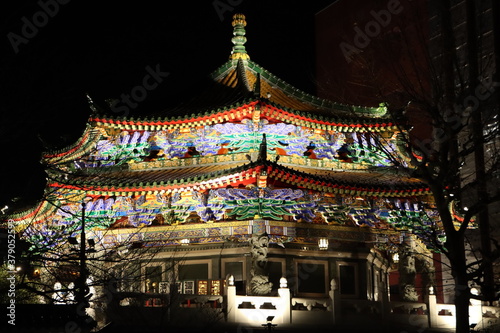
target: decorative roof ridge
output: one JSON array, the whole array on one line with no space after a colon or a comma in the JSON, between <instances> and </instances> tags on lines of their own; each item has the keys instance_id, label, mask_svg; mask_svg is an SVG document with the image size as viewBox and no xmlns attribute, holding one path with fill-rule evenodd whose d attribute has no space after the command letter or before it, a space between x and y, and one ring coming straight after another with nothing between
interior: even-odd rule
<instances>
[{"instance_id":1,"label":"decorative roof ridge","mask_svg":"<svg viewBox=\"0 0 500 333\"><path fill-rule=\"evenodd\" d=\"M111 115L101 114L103 115L95 115L89 119L89 122L101 122L105 120L113 121L115 123L131 124L136 123L145 123L152 124L156 122L175 122L173 121L182 122L186 122L189 120L193 120L197 117L202 117L209 113L213 114L226 112L232 109L238 108L245 104L258 103L259 99L254 97L248 97L239 102L219 108L207 108L205 112L200 112L196 114L165 117L155 116L157 117L151 116L150 118L147 116L134 118L134 117L127 118L121 117L114 117Z\"/></svg>"},{"instance_id":2,"label":"decorative roof ridge","mask_svg":"<svg viewBox=\"0 0 500 333\"><path fill-rule=\"evenodd\" d=\"M217 81L229 73L229 71L236 69L238 65L243 66L259 74L261 79L265 79L270 83L280 88L289 95L313 106L325 109L332 109L343 112L346 116L353 117L389 118L386 107L382 105L378 107L368 107L349 105L335 102L317 97L301 90L284 81L261 66L251 60L229 60L223 64L211 73L210 76L213 80ZM357 112L361 114L356 114Z\"/></svg>"},{"instance_id":3,"label":"decorative roof ridge","mask_svg":"<svg viewBox=\"0 0 500 333\"><path fill-rule=\"evenodd\" d=\"M248 78L246 74L245 66L242 59L238 59L237 65L238 85L243 85L247 92L251 92L252 91L252 87L250 87L250 85L248 81Z\"/></svg>"},{"instance_id":4,"label":"decorative roof ridge","mask_svg":"<svg viewBox=\"0 0 500 333\"><path fill-rule=\"evenodd\" d=\"M209 175L216 174L219 176L235 173L255 168L260 166L265 167L269 167L287 172L301 176L306 179L310 179L316 181L328 181L330 182L335 179L328 179L327 177L315 175L296 170L292 168L282 165L274 161L271 161L267 159L263 159L260 155L256 160L234 168L228 169L223 170L212 173L206 174ZM409 187L427 187L429 185L422 181L418 183L413 183L406 185ZM378 185L371 185L383 189L395 189L393 185L387 185L382 184ZM358 184L341 180L337 180L338 183L345 183L346 186L357 186ZM265 139L264 137L261 147L266 146Z\"/></svg>"},{"instance_id":5,"label":"decorative roof ridge","mask_svg":"<svg viewBox=\"0 0 500 333\"><path fill-rule=\"evenodd\" d=\"M248 97L237 103L221 108L206 109L206 111L195 114L178 116L162 117L149 117L147 116L134 118L114 117L111 115L96 115L88 121L98 123L109 123L114 124L143 126L166 125L173 125L194 122L202 118L213 116L229 112L230 110L237 109L245 105L250 105L258 103L297 115L299 117L305 117L320 123L325 122L352 124L356 124L361 125L360 120L364 124L376 124L383 120L390 121L386 125L391 127L396 125L387 118L374 118L367 115L357 115L349 114L344 117L337 115L330 117L326 115L318 115L310 111L302 111L290 108L262 97Z\"/></svg>"},{"instance_id":6,"label":"decorative roof ridge","mask_svg":"<svg viewBox=\"0 0 500 333\"><path fill-rule=\"evenodd\" d=\"M280 170L294 174L298 176L315 181L327 181L332 182L332 180L338 183L343 183L347 186L357 186L359 185L353 182L338 180L333 179L335 178L330 179L326 177L307 173L300 171L294 169L280 164L273 161L267 160L262 162L256 161L245 165L255 164L251 167L260 166L258 165L271 167ZM370 184L371 186L366 187L371 187L375 186L382 189L395 189L393 185L376 184L378 185ZM410 183L405 186L412 187L429 187L425 182L420 182L418 183ZM244 165L237 168L241 168L245 166Z\"/></svg>"},{"instance_id":7,"label":"decorative roof ridge","mask_svg":"<svg viewBox=\"0 0 500 333\"><path fill-rule=\"evenodd\" d=\"M238 61L236 60L228 60L220 66L213 71L212 72L209 76L212 80L218 81L219 80L226 75L227 75L228 72L237 67ZM245 63L245 60L242 60L243 64Z\"/></svg>"},{"instance_id":8,"label":"decorative roof ridge","mask_svg":"<svg viewBox=\"0 0 500 333\"><path fill-rule=\"evenodd\" d=\"M116 165L101 166L97 168L95 167L86 167L79 169L78 169L77 173L74 173L74 175L79 176L85 176L98 175L102 173L110 173L126 171L132 171L127 163Z\"/></svg>"},{"instance_id":9,"label":"decorative roof ridge","mask_svg":"<svg viewBox=\"0 0 500 333\"><path fill-rule=\"evenodd\" d=\"M48 208L52 208L53 211L58 206L54 204L49 200L38 200L32 207L23 209L13 213L7 215L8 220L13 220L16 222L22 222L27 223L26 219L30 218L36 219L37 215L42 214L42 215L46 212Z\"/></svg>"},{"instance_id":10,"label":"decorative roof ridge","mask_svg":"<svg viewBox=\"0 0 500 333\"><path fill-rule=\"evenodd\" d=\"M302 101L322 109L332 109L344 112L351 115L356 112L380 118L387 116L387 108L382 105L378 107L369 107L350 105L335 102L317 97L311 94L305 92L284 81L261 66L249 59L246 63L246 67L255 72L261 74L261 78L276 86L289 95Z\"/></svg>"},{"instance_id":11,"label":"decorative roof ridge","mask_svg":"<svg viewBox=\"0 0 500 333\"><path fill-rule=\"evenodd\" d=\"M208 180L219 177L228 175L229 174L242 171L241 166L239 167L219 170L191 177L184 178L186 177L179 176L172 178L167 181L160 181L160 183L169 184L182 184L178 181L185 179L189 184L189 181L193 181ZM63 185L63 187L68 187L76 189L78 188L87 191L91 191L95 190L94 186L102 186L115 187L121 184L118 184L111 182L105 184L98 180L92 180L88 181L84 179L78 179L74 181L71 180L67 181L63 184L56 180L52 182L49 186L59 187L57 185ZM126 184L127 187L131 187L142 186L150 184L154 185L158 185L158 181L148 182L144 182L140 181ZM90 174L85 174L81 176L90 176ZM116 178L117 182L121 179ZM245 164L248 165L249 163Z\"/></svg>"},{"instance_id":12,"label":"decorative roof ridge","mask_svg":"<svg viewBox=\"0 0 500 333\"><path fill-rule=\"evenodd\" d=\"M425 182L396 185L398 186L381 184L366 184L338 179L333 176L329 177L309 174L277 163L273 161L258 159L257 160L237 167L215 171L186 178L180 177L172 178L166 181L161 181L145 182L141 181L126 184L120 183L103 182L94 180L89 181L81 180L63 184L56 181L50 184L51 187L60 187L81 190L89 192L112 192L117 191L122 192L153 191L163 189L170 186L174 188L189 186L194 184L244 172L263 170L267 171L268 177L274 177L278 175L277 179L281 179L279 175L285 173L291 175L291 182L292 184L302 180L309 184L306 188L311 188L320 190L323 187L331 188L333 192L346 193L358 193L369 195L377 195L381 192L385 193L385 196L400 196L407 197L427 195L431 192L428 186Z\"/></svg>"},{"instance_id":13,"label":"decorative roof ridge","mask_svg":"<svg viewBox=\"0 0 500 333\"><path fill-rule=\"evenodd\" d=\"M35 211L40 210L44 202L43 200L38 200L32 207L20 209L20 210L10 213L7 215L7 219L1 221L6 222L11 219L14 220L19 220L23 217L35 212Z\"/></svg>"},{"instance_id":14,"label":"decorative roof ridge","mask_svg":"<svg viewBox=\"0 0 500 333\"><path fill-rule=\"evenodd\" d=\"M346 116L334 115L330 117L323 115L318 115L310 111L305 110L305 111L293 109L282 105L276 102L274 102L266 98L261 97L260 100L263 104L281 109L281 110L289 112L296 114L300 116L307 116L312 119L322 120L343 121L349 120L355 123L359 120L363 120L365 122L369 121L370 122L376 123L381 120L387 120L391 123L395 123L387 118L370 117L367 115L359 115L347 114Z\"/></svg>"}]
</instances>

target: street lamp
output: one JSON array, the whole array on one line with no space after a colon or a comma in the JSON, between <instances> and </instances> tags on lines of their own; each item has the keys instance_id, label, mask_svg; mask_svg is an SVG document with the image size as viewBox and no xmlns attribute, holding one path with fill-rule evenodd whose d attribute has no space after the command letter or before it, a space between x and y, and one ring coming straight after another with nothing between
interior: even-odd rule
<instances>
[{"instance_id":1,"label":"street lamp","mask_svg":"<svg viewBox=\"0 0 500 333\"><path fill-rule=\"evenodd\" d=\"M79 250L80 272L79 276L75 284L76 288L76 292L75 299L78 304L86 304L86 297L89 289L86 283L88 273L86 265L86 246L85 223L85 211L86 205L84 201L82 204L82 217L81 221L82 225L80 236L80 246ZM70 239L70 243L75 243L76 238L73 240Z\"/></svg>"},{"instance_id":2,"label":"street lamp","mask_svg":"<svg viewBox=\"0 0 500 333\"><path fill-rule=\"evenodd\" d=\"M79 262L80 270L79 275L75 282L75 300L77 305L80 310L78 311L84 310L80 315L80 323L82 326L82 328L90 328L91 325L93 325L93 320L87 315L86 309L90 307L89 300L92 295L89 293L90 291L87 281L89 274L87 267L86 256L86 246L85 221L85 210L86 206L85 202L82 202L82 219L81 217L82 225L80 235Z\"/></svg>"},{"instance_id":3,"label":"street lamp","mask_svg":"<svg viewBox=\"0 0 500 333\"><path fill-rule=\"evenodd\" d=\"M268 316L266 320L267 322L266 324L262 324L262 326L267 328L267 332L272 332L273 328L277 326L277 324L272 324L272 320L274 319L274 316Z\"/></svg>"}]
</instances>

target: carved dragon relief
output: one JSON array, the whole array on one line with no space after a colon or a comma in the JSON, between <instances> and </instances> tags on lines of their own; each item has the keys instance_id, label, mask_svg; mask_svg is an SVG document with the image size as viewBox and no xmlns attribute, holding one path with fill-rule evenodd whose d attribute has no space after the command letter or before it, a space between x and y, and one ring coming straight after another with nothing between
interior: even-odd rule
<instances>
[{"instance_id":1,"label":"carved dragon relief","mask_svg":"<svg viewBox=\"0 0 500 333\"><path fill-rule=\"evenodd\" d=\"M252 295L269 295L271 292L273 283L269 282L267 270L267 265L268 261L267 259L269 239L267 233L257 235L253 235L250 240L252 261L251 276L250 287Z\"/></svg>"}]
</instances>

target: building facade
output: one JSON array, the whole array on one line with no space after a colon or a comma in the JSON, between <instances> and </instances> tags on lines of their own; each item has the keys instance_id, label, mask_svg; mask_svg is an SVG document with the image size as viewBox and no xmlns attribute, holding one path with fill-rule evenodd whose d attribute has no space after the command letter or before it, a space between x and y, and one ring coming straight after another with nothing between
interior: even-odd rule
<instances>
[{"instance_id":1,"label":"building facade","mask_svg":"<svg viewBox=\"0 0 500 333\"><path fill-rule=\"evenodd\" d=\"M407 175L401 175L393 165L407 165L409 160L399 145L400 127L389 119L385 106L363 107L336 103L310 95L294 88L251 60L245 48L245 16L238 14L233 17L233 48L229 60L211 74L212 83L193 100L161 117L123 118L100 114L99 107L90 102L93 112L82 136L72 147L45 153L43 157L48 176L46 195L36 208L11 216L18 231L33 244L33 250L68 260L44 266L55 282L68 285L86 269L87 284L95 288L91 306L97 318L102 304L120 307L120 311L99 320L128 322L132 315L131 308L169 309L168 320L183 318L183 310L210 308L215 313L211 318L224 323L259 326L269 320L277 325L339 324L356 315L375 321L393 313L429 315L429 304L436 306L436 294L428 289L436 286L433 264L424 258L432 255L433 246L427 235L439 225L427 185ZM389 273L399 259L402 278L390 286ZM390 292L399 294L401 303L391 303ZM107 290L114 296L104 301L97 298ZM408 306L401 302L409 298L414 302ZM72 248L80 252L79 256L71 256ZM421 325L430 325L426 318Z\"/></svg>"}]
</instances>

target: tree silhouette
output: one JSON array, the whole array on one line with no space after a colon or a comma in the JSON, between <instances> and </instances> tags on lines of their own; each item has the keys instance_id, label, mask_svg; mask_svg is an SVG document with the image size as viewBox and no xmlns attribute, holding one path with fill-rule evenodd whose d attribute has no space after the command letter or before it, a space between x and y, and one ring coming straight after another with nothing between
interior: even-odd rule
<instances>
[{"instance_id":1,"label":"tree silhouette","mask_svg":"<svg viewBox=\"0 0 500 333\"><path fill-rule=\"evenodd\" d=\"M452 7L449 0L442 0L431 3L436 15L429 21L429 15L418 10L418 4L405 2L408 17L393 17L394 24L389 27L391 32L375 37L363 51L353 56L350 65L359 76L352 81L375 92L376 97L387 103L391 119L398 123L401 131L399 149L409 158L405 164L393 157L393 166L388 168L388 172L396 172L420 179L429 185L433 199L421 203L422 211L429 208L438 212L439 222L429 226L425 235L429 244L434 244L436 250L444 254L447 259L454 283L453 291L456 308L456 332L469 332L469 300L476 297L484 301L494 301L494 286L492 262L499 258L500 250L492 232L496 227L490 225L491 213L498 209L500 177L498 109L500 83L494 81L498 76L498 64L494 64L498 57L492 44L480 38L485 30L478 18L484 12L474 1L466 1L461 4L466 27L461 30L452 24ZM330 97L344 98L333 80L331 85L322 86L321 90L330 92ZM472 286L481 288L480 295L473 295L470 291ZM419 217L410 224L422 223L423 219ZM433 26L430 33L426 24Z\"/></svg>"}]
</instances>

